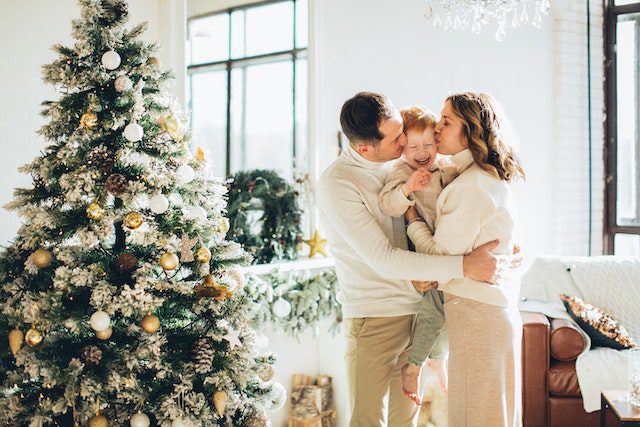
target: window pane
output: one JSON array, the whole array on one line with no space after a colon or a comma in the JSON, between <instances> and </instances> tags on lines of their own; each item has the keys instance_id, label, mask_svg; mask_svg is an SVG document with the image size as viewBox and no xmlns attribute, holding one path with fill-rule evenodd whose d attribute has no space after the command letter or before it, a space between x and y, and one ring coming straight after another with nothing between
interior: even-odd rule
<instances>
[{"instance_id":1,"label":"window pane","mask_svg":"<svg viewBox=\"0 0 640 427\"><path fill-rule=\"evenodd\" d=\"M640 235L616 234L615 237L615 255L620 256L627 256L640 257Z\"/></svg>"},{"instance_id":2,"label":"window pane","mask_svg":"<svg viewBox=\"0 0 640 427\"><path fill-rule=\"evenodd\" d=\"M254 169L258 168L275 169L288 179L292 177L293 150L292 131L293 116L292 107L292 66L290 61L245 66L244 70L240 68L234 70L232 77L232 130L232 172L244 169Z\"/></svg>"},{"instance_id":3,"label":"window pane","mask_svg":"<svg viewBox=\"0 0 640 427\"><path fill-rule=\"evenodd\" d=\"M637 122L638 118L637 97L637 45L637 16L621 16L617 26L617 69L616 73L617 91L617 223L623 225L640 224L638 220L638 137Z\"/></svg>"},{"instance_id":4,"label":"window pane","mask_svg":"<svg viewBox=\"0 0 640 427\"><path fill-rule=\"evenodd\" d=\"M251 8L246 11L246 52L247 56L252 56L276 51L289 50L293 48L293 3L289 1L259 7Z\"/></svg>"},{"instance_id":5,"label":"window pane","mask_svg":"<svg viewBox=\"0 0 640 427\"><path fill-rule=\"evenodd\" d=\"M622 5L633 4L631 3L636 3L639 1L637 0L615 0L615 2L614 2L616 6Z\"/></svg>"},{"instance_id":6,"label":"window pane","mask_svg":"<svg viewBox=\"0 0 640 427\"><path fill-rule=\"evenodd\" d=\"M189 36L191 48L191 64L197 64L224 60L228 59L229 43L229 14L220 14L202 18L197 18L190 21L189 26Z\"/></svg>"},{"instance_id":7,"label":"window pane","mask_svg":"<svg viewBox=\"0 0 640 427\"><path fill-rule=\"evenodd\" d=\"M296 47L301 48L307 47L308 43L308 0L298 0L296 3Z\"/></svg>"},{"instance_id":8,"label":"window pane","mask_svg":"<svg viewBox=\"0 0 640 427\"><path fill-rule=\"evenodd\" d=\"M233 58L237 58L246 56L245 24L246 13L245 10L237 10L232 13L231 18L231 30L232 34L231 47L231 55Z\"/></svg>"},{"instance_id":9,"label":"window pane","mask_svg":"<svg viewBox=\"0 0 640 427\"><path fill-rule=\"evenodd\" d=\"M297 170L306 172L308 169L308 86L308 73L307 58L296 60L296 157L295 166Z\"/></svg>"},{"instance_id":10,"label":"window pane","mask_svg":"<svg viewBox=\"0 0 640 427\"><path fill-rule=\"evenodd\" d=\"M225 70L193 74L191 78L191 99L193 144L207 149L212 157L213 171L216 176L225 176L226 168L226 109L227 87L227 75Z\"/></svg>"}]
</instances>

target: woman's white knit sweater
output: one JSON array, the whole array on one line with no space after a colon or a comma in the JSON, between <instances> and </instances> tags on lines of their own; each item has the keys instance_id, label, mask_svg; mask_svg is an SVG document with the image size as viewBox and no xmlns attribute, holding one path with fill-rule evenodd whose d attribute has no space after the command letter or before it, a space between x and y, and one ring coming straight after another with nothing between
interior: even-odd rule
<instances>
[{"instance_id":1,"label":"woman's white knit sweater","mask_svg":"<svg viewBox=\"0 0 640 427\"><path fill-rule=\"evenodd\" d=\"M441 193L436 204L436 213L435 234L431 232L424 222L414 222L409 225L407 232L417 251L434 255L464 255L483 244L496 239L500 239L500 244L492 253L511 256L514 243L514 227L516 211L509 184L492 175L475 164L470 150L466 149L452 156L453 163L457 166L459 174ZM508 279L503 279L495 286L465 278L440 282L439 291L493 305L504 306L517 303L519 288L519 280L510 275Z\"/></svg>"}]
</instances>

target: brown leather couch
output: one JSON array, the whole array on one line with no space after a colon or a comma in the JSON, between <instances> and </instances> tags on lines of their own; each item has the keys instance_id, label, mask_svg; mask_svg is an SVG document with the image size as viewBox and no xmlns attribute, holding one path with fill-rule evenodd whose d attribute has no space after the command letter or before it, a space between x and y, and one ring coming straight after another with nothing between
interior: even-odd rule
<instances>
[{"instance_id":1,"label":"brown leather couch","mask_svg":"<svg viewBox=\"0 0 640 427\"><path fill-rule=\"evenodd\" d=\"M522 359L523 363L523 427L596 427L600 425L600 411L587 414L583 408L582 397L575 369L575 362L585 345L584 338L574 325L563 319L550 319L541 313L521 312L523 327ZM612 415L607 413L607 425L618 425Z\"/></svg>"}]
</instances>

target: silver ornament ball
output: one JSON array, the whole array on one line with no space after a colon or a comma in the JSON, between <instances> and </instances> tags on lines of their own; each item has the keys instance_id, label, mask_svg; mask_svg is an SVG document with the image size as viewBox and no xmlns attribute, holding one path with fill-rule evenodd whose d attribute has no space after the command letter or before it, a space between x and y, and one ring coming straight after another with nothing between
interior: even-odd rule
<instances>
[{"instance_id":1,"label":"silver ornament ball","mask_svg":"<svg viewBox=\"0 0 640 427\"><path fill-rule=\"evenodd\" d=\"M282 298L278 298L273 304L272 310L275 316L282 318L287 317L291 312L292 308L290 302Z\"/></svg>"},{"instance_id":2,"label":"silver ornament ball","mask_svg":"<svg viewBox=\"0 0 640 427\"><path fill-rule=\"evenodd\" d=\"M133 86L133 84L131 80L128 76L124 75L117 77L114 84L116 91L121 92L125 92L131 90Z\"/></svg>"},{"instance_id":3,"label":"silver ornament ball","mask_svg":"<svg viewBox=\"0 0 640 427\"><path fill-rule=\"evenodd\" d=\"M157 194L150 198L148 202L149 208L156 214L161 214L167 211L169 205L169 201L165 195L161 194Z\"/></svg>"},{"instance_id":4,"label":"silver ornament ball","mask_svg":"<svg viewBox=\"0 0 640 427\"><path fill-rule=\"evenodd\" d=\"M114 70L119 67L121 62L121 57L115 50L111 50L104 53L101 58L101 62L104 67L109 70Z\"/></svg>"},{"instance_id":5,"label":"silver ornament ball","mask_svg":"<svg viewBox=\"0 0 640 427\"><path fill-rule=\"evenodd\" d=\"M92 314L90 320L90 324L93 329L98 332L104 331L109 328L110 324L110 317L106 312L102 311L97 311Z\"/></svg>"},{"instance_id":6,"label":"silver ornament ball","mask_svg":"<svg viewBox=\"0 0 640 427\"><path fill-rule=\"evenodd\" d=\"M126 139L131 142L136 142L141 140L144 134L143 127L134 122L128 124L125 128L123 133Z\"/></svg>"},{"instance_id":7,"label":"silver ornament ball","mask_svg":"<svg viewBox=\"0 0 640 427\"><path fill-rule=\"evenodd\" d=\"M146 414L142 413L136 413L130 420L130 427L149 427L150 425L150 419Z\"/></svg>"}]
</instances>

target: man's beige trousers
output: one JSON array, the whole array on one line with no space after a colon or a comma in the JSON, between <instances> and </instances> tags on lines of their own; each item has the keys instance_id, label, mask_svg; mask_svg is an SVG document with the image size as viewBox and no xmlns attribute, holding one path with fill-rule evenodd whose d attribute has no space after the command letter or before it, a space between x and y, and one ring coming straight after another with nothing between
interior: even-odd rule
<instances>
[{"instance_id":1,"label":"man's beige trousers","mask_svg":"<svg viewBox=\"0 0 640 427\"><path fill-rule=\"evenodd\" d=\"M408 359L415 319L414 314L396 317L358 318L346 319L346 346L345 357L351 410L350 427L375 427L379 426L400 427L416 426L419 407L402 393L401 369Z\"/></svg>"}]
</instances>

